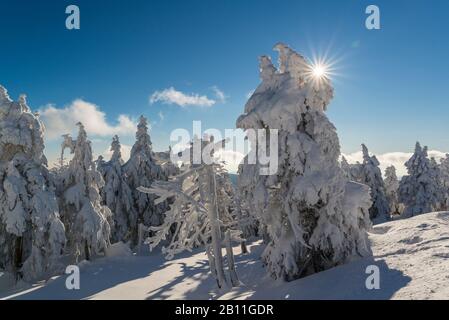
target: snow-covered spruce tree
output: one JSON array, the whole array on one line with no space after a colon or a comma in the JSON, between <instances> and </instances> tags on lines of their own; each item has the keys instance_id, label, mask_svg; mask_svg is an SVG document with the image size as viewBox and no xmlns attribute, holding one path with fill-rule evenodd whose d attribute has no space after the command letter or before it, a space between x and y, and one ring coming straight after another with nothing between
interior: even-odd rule
<instances>
[{"instance_id":1,"label":"snow-covered spruce tree","mask_svg":"<svg viewBox=\"0 0 449 320\"><path fill-rule=\"evenodd\" d=\"M241 246L242 253L247 253L246 240L253 237L257 236L261 236L265 235L260 231L260 226L259 222L257 218L251 211L248 204L245 201L245 197L242 197L239 193L240 188L237 186L233 186L233 201L235 206L234 213L235 211L235 216L238 222L239 229L242 233L243 240Z\"/></svg>"},{"instance_id":2,"label":"snow-covered spruce tree","mask_svg":"<svg viewBox=\"0 0 449 320\"><path fill-rule=\"evenodd\" d=\"M352 180L351 171L351 166L348 162L346 158L343 156L342 155L340 165L346 178L349 178L347 179Z\"/></svg>"},{"instance_id":3,"label":"snow-covered spruce tree","mask_svg":"<svg viewBox=\"0 0 449 320\"><path fill-rule=\"evenodd\" d=\"M161 225L163 221L163 214L168 208L167 202L162 202L157 205L154 203L155 195L143 193L137 190L138 187L150 187L155 180L168 180L159 164L158 166L152 150L152 143L148 131L148 126L147 119L141 115L137 128L136 141L132 148L129 160L124 165L122 171L126 176L126 180L132 192L134 209L137 215L137 219L129 226L130 230L131 243L136 246L138 239L138 226L141 223L148 227Z\"/></svg>"},{"instance_id":4,"label":"snow-covered spruce tree","mask_svg":"<svg viewBox=\"0 0 449 320\"><path fill-rule=\"evenodd\" d=\"M169 260L175 255L186 250L190 252L193 248L205 245L211 271L217 281L218 286L222 288L229 281L234 287L239 283L234 267L232 250L230 240L241 241L240 232L236 227L237 223L233 208L232 200L229 194L229 178L220 163L204 164L192 164L184 166L180 174L167 181L155 181L150 188L141 187L137 189L145 193L157 195L156 203L163 202L170 198L175 198L166 214L163 225L149 228L156 233L148 239L151 250L170 236L169 244L161 249ZM225 276L222 252L222 242L226 242L229 279ZM195 143L201 143L201 152L208 145L214 142L203 139ZM219 148L218 142L213 149ZM188 152L193 153L193 147Z\"/></svg>"},{"instance_id":5,"label":"snow-covered spruce tree","mask_svg":"<svg viewBox=\"0 0 449 320\"><path fill-rule=\"evenodd\" d=\"M349 163L346 158L342 155L340 164L341 168L343 171L346 178L352 181L358 182L363 181L363 164L357 161L356 163Z\"/></svg>"},{"instance_id":6,"label":"snow-covered spruce tree","mask_svg":"<svg viewBox=\"0 0 449 320\"><path fill-rule=\"evenodd\" d=\"M27 280L35 279L59 270L60 265L59 261L65 242L65 230L59 216L57 203L52 182L46 166L47 162L44 155L43 126L37 115L32 113L26 102L25 97L21 96L17 102L12 101L9 97L5 88L0 85L0 270L11 272L18 276L22 275Z\"/></svg>"},{"instance_id":7,"label":"snow-covered spruce tree","mask_svg":"<svg viewBox=\"0 0 449 320\"><path fill-rule=\"evenodd\" d=\"M362 143L363 162L360 168L359 178L355 181L365 184L370 187L370 192L373 203L369 211L371 220L375 223L381 223L390 220L390 211L388 201L386 195L385 185L382 177L382 173L379 167L379 162L375 156L370 156L367 147Z\"/></svg>"},{"instance_id":8,"label":"snow-covered spruce tree","mask_svg":"<svg viewBox=\"0 0 449 320\"><path fill-rule=\"evenodd\" d=\"M446 154L444 158L440 160L440 167L442 190L444 198L445 211L449 209L449 154Z\"/></svg>"},{"instance_id":9,"label":"snow-covered spruce tree","mask_svg":"<svg viewBox=\"0 0 449 320\"><path fill-rule=\"evenodd\" d=\"M407 169L408 175L402 177L399 187L399 201L403 203L405 207L404 211L401 216L406 218L425 213L434 211L438 206L440 199L439 195L441 191L435 181L434 173L431 166L427 151L427 147L422 148L418 141L415 147L415 151L411 158L405 163Z\"/></svg>"},{"instance_id":10,"label":"snow-covered spruce tree","mask_svg":"<svg viewBox=\"0 0 449 320\"><path fill-rule=\"evenodd\" d=\"M101 194L104 204L111 210L114 222L114 225L111 231L111 238L113 242L121 241L126 242L130 240L130 226L136 225L137 220L137 216L133 206L132 192L126 181L122 168L123 162L121 154L121 145L118 137L116 134L113 138L110 149L112 153L111 159L107 162L100 160L97 163L100 172L102 173L105 184L101 190Z\"/></svg>"},{"instance_id":11,"label":"snow-covered spruce tree","mask_svg":"<svg viewBox=\"0 0 449 320\"><path fill-rule=\"evenodd\" d=\"M92 158L92 154L91 145L83 125L78 122L79 130L78 138L74 142L74 154L64 175L61 182L60 206L62 219L67 230L68 248L69 252L77 262L81 259L89 260L93 256L102 254L107 246L109 246L112 220L112 214L108 207L102 205L99 190L105 183L101 175L97 170Z\"/></svg>"},{"instance_id":12,"label":"snow-covered spruce tree","mask_svg":"<svg viewBox=\"0 0 449 320\"><path fill-rule=\"evenodd\" d=\"M239 208L239 215L240 219L243 223L241 224L242 236L246 239L256 235L263 238L263 244L267 244L271 241L267 226L265 224L265 220L260 219L256 209L256 205L253 199L253 185L251 184L252 178L245 174L251 173L248 169L247 165L240 163L238 168L237 191L238 197L237 197Z\"/></svg>"},{"instance_id":13,"label":"snow-covered spruce tree","mask_svg":"<svg viewBox=\"0 0 449 320\"><path fill-rule=\"evenodd\" d=\"M430 157L430 172L431 178L435 187L435 202L434 211L443 211L447 210L446 201L446 191L444 186L444 182L442 169L434 157Z\"/></svg>"},{"instance_id":14,"label":"snow-covered spruce tree","mask_svg":"<svg viewBox=\"0 0 449 320\"><path fill-rule=\"evenodd\" d=\"M244 129L278 129L279 156L277 173L270 176L260 175L260 164L247 164L248 155L243 161L239 184L252 208L268 231L270 241L262 255L272 277L291 280L344 263L355 256L363 256L371 254L367 237L366 229L370 227L368 209L371 205L368 186L348 181L339 165L340 147L335 128L324 113L334 93L329 79L325 76L314 76L313 67L306 59L283 44L278 44L274 48L279 51L279 70L275 68L268 57L264 56L260 58L260 74L262 81L245 106L245 112L237 121L237 127ZM268 153L276 152L268 147Z\"/></svg>"},{"instance_id":15,"label":"snow-covered spruce tree","mask_svg":"<svg viewBox=\"0 0 449 320\"><path fill-rule=\"evenodd\" d=\"M396 174L396 168L392 165L385 169L385 177L384 182L386 190L386 194L390 209L390 213L393 215L401 215L401 205L399 202L398 197L399 181Z\"/></svg>"}]
</instances>

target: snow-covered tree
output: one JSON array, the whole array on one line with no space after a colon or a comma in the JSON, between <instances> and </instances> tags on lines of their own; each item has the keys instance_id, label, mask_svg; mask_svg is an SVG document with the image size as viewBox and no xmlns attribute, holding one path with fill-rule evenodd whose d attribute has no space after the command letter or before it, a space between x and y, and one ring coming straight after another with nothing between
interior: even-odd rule
<instances>
[{"instance_id":1,"label":"snow-covered tree","mask_svg":"<svg viewBox=\"0 0 449 320\"><path fill-rule=\"evenodd\" d=\"M239 190L243 190L237 186L233 186L233 196L235 208L235 216L238 222L239 229L242 233L242 238L244 239L241 244L242 253L247 253L246 240L253 237L258 236L262 236L267 235L262 232L261 227L256 215L250 210L250 207L245 200L247 198L239 194Z\"/></svg>"},{"instance_id":2,"label":"snow-covered tree","mask_svg":"<svg viewBox=\"0 0 449 320\"><path fill-rule=\"evenodd\" d=\"M445 188L444 183L443 172L441 167L433 156L430 159L430 175L432 180L435 187L435 200L434 211L443 211L447 210L446 201L446 197L447 191Z\"/></svg>"},{"instance_id":3,"label":"snow-covered tree","mask_svg":"<svg viewBox=\"0 0 449 320\"><path fill-rule=\"evenodd\" d=\"M160 165L165 177L168 177L177 175L180 171L179 172L179 167L171 161L172 151L171 145L168 151L160 152L155 152L155 158L158 164Z\"/></svg>"},{"instance_id":4,"label":"snow-covered tree","mask_svg":"<svg viewBox=\"0 0 449 320\"><path fill-rule=\"evenodd\" d=\"M141 115L137 128L136 141L132 148L129 160L124 165L122 171L126 176L127 182L132 192L134 209L137 214L137 218L134 224L129 226L132 243L133 245L137 244L138 230L138 225L141 223L147 226L157 226L162 224L163 220L163 214L167 209L167 203L163 202L156 204L154 203L155 195L143 193L137 190L138 187L150 187L155 180L168 180L162 169L157 163L152 150L152 143L148 131L148 126L147 119Z\"/></svg>"},{"instance_id":5,"label":"snow-covered tree","mask_svg":"<svg viewBox=\"0 0 449 320\"><path fill-rule=\"evenodd\" d=\"M165 215L163 225L149 228L156 233L147 240L151 249L155 247L170 236L170 242L161 250L169 260L177 254L186 250L190 251L196 247L205 245L212 273L216 279L219 287L223 287L229 281L234 286L238 284L238 279L234 269L232 249L230 245L231 238L240 242L240 231L236 230L237 222L234 214L232 201L229 191L229 178L222 165L218 163L208 164L203 163L184 166L184 171L167 181L155 181L150 188L141 187L137 189L145 193L157 195L156 203L161 203L170 198L175 198ZM222 252L222 241L227 243L227 258L229 278L225 276ZM201 143L201 151L214 140L201 140L195 143ZM218 148L219 141L214 148ZM195 148L190 148L190 152Z\"/></svg>"},{"instance_id":6,"label":"snow-covered tree","mask_svg":"<svg viewBox=\"0 0 449 320\"><path fill-rule=\"evenodd\" d=\"M21 96L17 102L11 100L5 88L0 85L0 270L11 272L28 280L37 278L59 270L60 264L59 259L66 241L64 227L60 219L58 207L50 174L47 169L47 161L43 153L44 147L43 135L44 130L37 114L32 113L26 102L25 96Z\"/></svg>"},{"instance_id":7,"label":"snow-covered tree","mask_svg":"<svg viewBox=\"0 0 449 320\"><path fill-rule=\"evenodd\" d=\"M363 181L364 179L363 168L363 164L357 161L356 163L349 163L346 158L342 155L340 163L340 166L343 171L346 178L352 181L359 182Z\"/></svg>"},{"instance_id":8,"label":"snow-covered tree","mask_svg":"<svg viewBox=\"0 0 449 320\"><path fill-rule=\"evenodd\" d=\"M401 205L399 202L398 197L399 181L396 174L396 168L392 165L385 169L385 177L384 181L386 190L386 194L390 209L390 214L398 215L402 212Z\"/></svg>"},{"instance_id":9,"label":"snow-covered tree","mask_svg":"<svg viewBox=\"0 0 449 320\"><path fill-rule=\"evenodd\" d=\"M347 159L343 156L342 155L340 165L346 178L348 178L350 180L352 179L351 172L351 164L348 163Z\"/></svg>"},{"instance_id":10,"label":"snow-covered tree","mask_svg":"<svg viewBox=\"0 0 449 320\"><path fill-rule=\"evenodd\" d=\"M103 253L106 248L110 243L110 238L112 219L112 214L108 207L102 205L99 190L104 186L104 180L98 171L92 158L91 142L87 139L87 135L83 125L78 122L79 130L78 137L73 143L74 154L64 175L61 181L60 192L60 206L62 219L66 227L67 233L69 252L76 260L83 259L89 260L94 255L99 255Z\"/></svg>"},{"instance_id":11,"label":"snow-covered tree","mask_svg":"<svg viewBox=\"0 0 449 320\"><path fill-rule=\"evenodd\" d=\"M261 163L249 164L246 156L239 178L240 192L260 219L261 225L266 227L270 241L263 254L263 258L272 276L291 280L344 263L355 256L363 256L371 254L366 231L370 224L368 209L371 205L368 186L348 181L339 165L340 148L336 129L324 113L333 95L333 89L326 75L316 75L310 62L283 44L279 44L274 48L279 51L279 69L275 68L268 57L264 56L260 58L260 75L262 82L245 105L245 112L237 121L237 127L244 129L278 129L278 150L271 150L267 145L268 153L278 151L278 172L273 175L260 175ZM252 149L257 151L257 146L252 142Z\"/></svg>"},{"instance_id":12,"label":"snow-covered tree","mask_svg":"<svg viewBox=\"0 0 449 320\"><path fill-rule=\"evenodd\" d=\"M418 141L415 147L415 151L411 158L405 163L408 174L401 179L399 189L399 201L403 203L405 207L402 216L406 218L436 210L440 202L440 196L441 190L435 182L435 173L429 160L426 146L422 148Z\"/></svg>"},{"instance_id":13,"label":"snow-covered tree","mask_svg":"<svg viewBox=\"0 0 449 320\"><path fill-rule=\"evenodd\" d=\"M371 220L375 223L381 223L390 220L390 211L386 193L385 185L382 177L382 173L379 167L379 162L375 156L370 156L367 147L362 143L363 162L360 167L358 175L360 176L355 181L365 184L370 187L370 192L373 203L369 211Z\"/></svg>"},{"instance_id":14,"label":"snow-covered tree","mask_svg":"<svg viewBox=\"0 0 449 320\"><path fill-rule=\"evenodd\" d=\"M106 162L99 158L97 165L102 174L105 182L104 186L101 190L102 199L104 203L112 212L114 223L111 234L111 238L113 242L121 241L126 242L130 240L130 232L131 226L135 226L137 222L137 216L133 204L132 191L128 185L122 168L123 162L121 154L121 145L118 137L116 134L113 138L110 149L113 152L110 160Z\"/></svg>"},{"instance_id":15,"label":"snow-covered tree","mask_svg":"<svg viewBox=\"0 0 449 320\"><path fill-rule=\"evenodd\" d=\"M444 158L440 160L440 164L441 182L444 199L445 210L449 210L449 154L446 154Z\"/></svg>"}]
</instances>

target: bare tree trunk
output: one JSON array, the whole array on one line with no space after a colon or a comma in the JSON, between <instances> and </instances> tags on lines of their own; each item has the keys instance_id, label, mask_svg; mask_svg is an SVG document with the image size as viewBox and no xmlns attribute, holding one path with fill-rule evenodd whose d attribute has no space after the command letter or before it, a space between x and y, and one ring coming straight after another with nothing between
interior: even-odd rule
<instances>
[{"instance_id":1,"label":"bare tree trunk","mask_svg":"<svg viewBox=\"0 0 449 320\"><path fill-rule=\"evenodd\" d=\"M246 241L242 241L241 244L241 250L242 254L247 254L248 252L247 246L246 245Z\"/></svg>"},{"instance_id":2,"label":"bare tree trunk","mask_svg":"<svg viewBox=\"0 0 449 320\"><path fill-rule=\"evenodd\" d=\"M226 279L223 266L223 260L221 244L221 236L219 220L218 215L217 198L216 191L216 184L215 175L211 166L206 167L208 178L208 183L210 187L210 197L208 214L210 219L211 229L212 247L213 251L218 284L219 288L222 288L226 283Z\"/></svg>"},{"instance_id":3,"label":"bare tree trunk","mask_svg":"<svg viewBox=\"0 0 449 320\"><path fill-rule=\"evenodd\" d=\"M220 285L217 274L217 270L215 266L215 259L211 251L213 250L211 248L208 244L206 247L206 252L208 257L210 269L213 277L214 277L217 283L217 285L220 289Z\"/></svg>"},{"instance_id":4,"label":"bare tree trunk","mask_svg":"<svg viewBox=\"0 0 449 320\"><path fill-rule=\"evenodd\" d=\"M84 248L85 254L85 260L89 261L90 259L90 252L87 240L85 240L85 250Z\"/></svg>"},{"instance_id":5,"label":"bare tree trunk","mask_svg":"<svg viewBox=\"0 0 449 320\"><path fill-rule=\"evenodd\" d=\"M142 224L140 224L142 223L138 224L138 238L137 249L137 253L140 254L141 252L141 246L143 239L143 235Z\"/></svg>"},{"instance_id":6,"label":"bare tree trunk","mask_svg":"<svg viewBox=\"0 0 449 320\"><path fill-rule=\"evenodd\" d=\"M234 258L231 241L230 230L227 230L225 234L226 252L228 268L232 286L235 287L239 285L240 284L235 268L235 263Z\"/></svg>"},{"instance_id":7,"label":"bare tree trunk","mask_svg":"<svg viewBox=\"0 0 449 320\"><path fill-rule=\"evenodd\" d=\"M20 276L20 270L22 266L23 246L23 238L21 237L16 237L15 240L15 244L13 262L13 271L15 275L16 279L16 281L19 280Z\"/></svg>"}]
</instances>

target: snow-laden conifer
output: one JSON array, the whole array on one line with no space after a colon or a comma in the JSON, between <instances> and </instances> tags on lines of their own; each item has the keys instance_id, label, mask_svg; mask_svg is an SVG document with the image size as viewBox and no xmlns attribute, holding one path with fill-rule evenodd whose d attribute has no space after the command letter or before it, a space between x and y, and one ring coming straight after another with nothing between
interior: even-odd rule
<instances>
[{"instance_id":1,"label":"snow-laden conifer","mask_svg":"<svg viewBox=\"0 0 449 320\"><path fill-rule=\"evenodd\" d=\"M101 175L98 171L92 157L91 142L87 139L87 135L83 125L78 122L79 132L76 141L70 139L69 136L65 136L65 141L72 140L74 153L69 165L62 178L60 189L60 203L61 215L67 231L68 246L69 252L74 258L77 261L84 259L89 260L93 256L103 254L105 249L109 246L110 242L111 225L113 224L111 212L108 207L102 205L99 191L104 185L104 181Z\"/></svg>"},{"instance_id":2,"label":"snow-laden conifer","mask_svg":"<svg viewBox=\"0 0 449 320\"><path fill-rule=\"evenodd\" d=\"M375 223L380 223L388 221L390 218L390 211L386 193L385 185L382 177L382 173L379 167L380 164L376 157L370 155L366 146L362 143L363 162L358 170L359 177L356 181L367 185L370 189L371 198L373 203L369 211L371 220Z\"/></svg>"},{"instance_id":3,"label":"snow-laden conifer","mask_svg":"<svg viewBox=\"0 0 449 320\"><path fill-rule=\"evenodd\" d=\"M0 85L0 269L20 275L29 280L37 278L59 270L62 251L66 240L64 227L60 219L58 205L55 196L53 183L47 168L47 161L43 153L44 147L43 135L44 129L37 113L33 114L27 104L25 96L21 96L17 102L11 100L5 88Z\"/></svg>"},{"instance_id":4,"label":"snow-laden conifer","mask_svg":"<svg viewBox=\"0 0 449 320\"><path fill-rule=\"evenodd\" d=\"M131 189L128 185L122 168L123 162L121 154L121 145L118 137L116 134L113 138L110 149L112 153L110 161L99 161L98 165L103 176L105 183L101 191L104 204L111 210L114 222L111 238L114 243L119 241L126 242L130 240L131 232L130 234L131 227L136 225L137 221L137 216L133 204L133 195Z\"/></svg>"},{"instance_id":5,"label":"snow-laden conifer","mask_svg":"<svg viewBox=\"0 0 449 320\"><path fill-rule=\"evenodd\" d=\"M167 210L167 203L163 202L156 204L154 203L155 195L143 193L137 190L138 187L150 187L153 182L159 180L168 180L160 165L156 161L152 148L152 143L148 131L148 126L147 119L141 115L137 126L136 141L131 150L130 158L123 166L122 171L126 176L126 181L132 192L133 204L137 219L135 219L129 227L132 243L133 245L137 244L138 231L138 227L141 223L148 227L161 225L163 221L163 212Z\"/></svg>"},{"instance_id":6,"label":"snow-laden conifer","mask_svg":"<svg viewBox=\"0 0 449 320\"><path fill-rule=\"evenodd\" d=\"M264 260L271 274L275 277L290 280L329 268L347 261L353 257L369 255L370 251L366 230L370 225L368 209L371 205L368 186L348 181L339 165L340 150L338 138L335 128L324 113L334 93L327 75L316 76L311 63L285 45L279 44L274 48L279 51L279 69L275 68L268 57L264 56L260 58L260 76L262 81L246 104L244 114L238 118L237 127L244 129L278 129L279 162L277 174L267 176L260 174L260 164L243 164L239 178L240 193L250 205L269 234L269 243L263 255Z\"/></svg>"},{"instance_id":7,"label":"snow-laden conifer","mask_svg":"<svg viewBox=\"0 0 449 320\"><path fill-rule=\"evenodd\" d=\"M428 156L428 147L423 147L417 142L415 147L415 151L411 158L405 163L407 169L408 175L403 176L400 182L399 189L399 201L403 203L405 207L402 216L406 218L420 214L435 211L440 202L440 191L438 184L435 183L435 174Z\"/></svg>"}]
</instances>

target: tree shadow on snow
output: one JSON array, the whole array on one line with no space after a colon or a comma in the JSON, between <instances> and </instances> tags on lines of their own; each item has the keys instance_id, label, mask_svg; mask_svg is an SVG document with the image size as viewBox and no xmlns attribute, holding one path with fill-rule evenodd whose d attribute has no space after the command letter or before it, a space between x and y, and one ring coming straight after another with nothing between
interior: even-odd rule
<instances>
[{"instance_id":1,"label":"tree shadow on snow","mask_svg":"<svg viewBox=\"0 0 449 320\"><path fill-rule=\"evenodd\" d=\"M75 300L86 299L100 292L126 282L136 280L147 276L156 270L162 269L167 262L161 255L154 255L150 256L139 256L125 257L103 258L98 259L80 268L80 290L68 290L65 283L68 275L62 275L53 280L50 280L42 286L38 285L34 285L32 289L23 291L16 294L12 293L0 295L0 299L5 298L17 300Z\"/></svg>"},{"instance_id":2,"label":"tree shadow on snow","mask_svg":"<svg viewBox=\"0 0 449 320\"><path fill-rule=\"evenodd\" d=\"M232 293L227 297L232 298L243 297L247 299L256 299L265 300L269 299L278 300L369 300L384 300L391 299L398 290L406 286L412 279L405 275L400 270L390 269L384 260L376 260L373 258L365 258L340 266L291 282L274 281L266 278L258 284L256 279L246 279L248 285L254 283L253 287L248 286L234 289ZM380 283L380 289L367 289L366 284L367 278L373 274L372 271L367 273L367 267L373 265L379 267ZM253 277L257 276L255 271Z\"/></svg>"},{"instance_id":3,"label":"tree shadow on snow","mask_svg":"<svg viewBox=\"0 0 449 320\"><path fill-rule=\"evenodd\" d=\"M230 291L229 288L218 289L216 280L212 277L207 257L202 260L196 260L195 265L188 265L180 261L176 263L181 267L180 274L161 287L148 292L147 300L158 299L173 299L175 298L189 300L193 299L197 300L216 299ZM260 260L260 256L265 246L259 241L247 246L251 253L245 254L237 254L234 246L235 262L236 270L240 280L242 281L242 286L255 275L267 274ZM226 261L226 256L223 250L224 258L224 269L226 277L228 277L228 271ZM261 279L256 276L256 283Z\"/></svg>"},{"instance_id":4,"label":"tree shadow on snow","mask_svg":"<svg viewBox=\"0 0 449 320\"><path fill-rule=\"evenodd\" d=\"M171 281L160 287L148 292L146 299L149 300L156 300L174 299L174 297L181 299L191 300L192 299L210 299L214 298L215 294L213 290L216 288L216 282L211 275L208 260L198 260L193 264L189 265L183 262L177 262L177 264L181 269L179 275L174 277ZM177 293L180 296L176 296L176 291Z\"/></svg>"}]
</instances>

